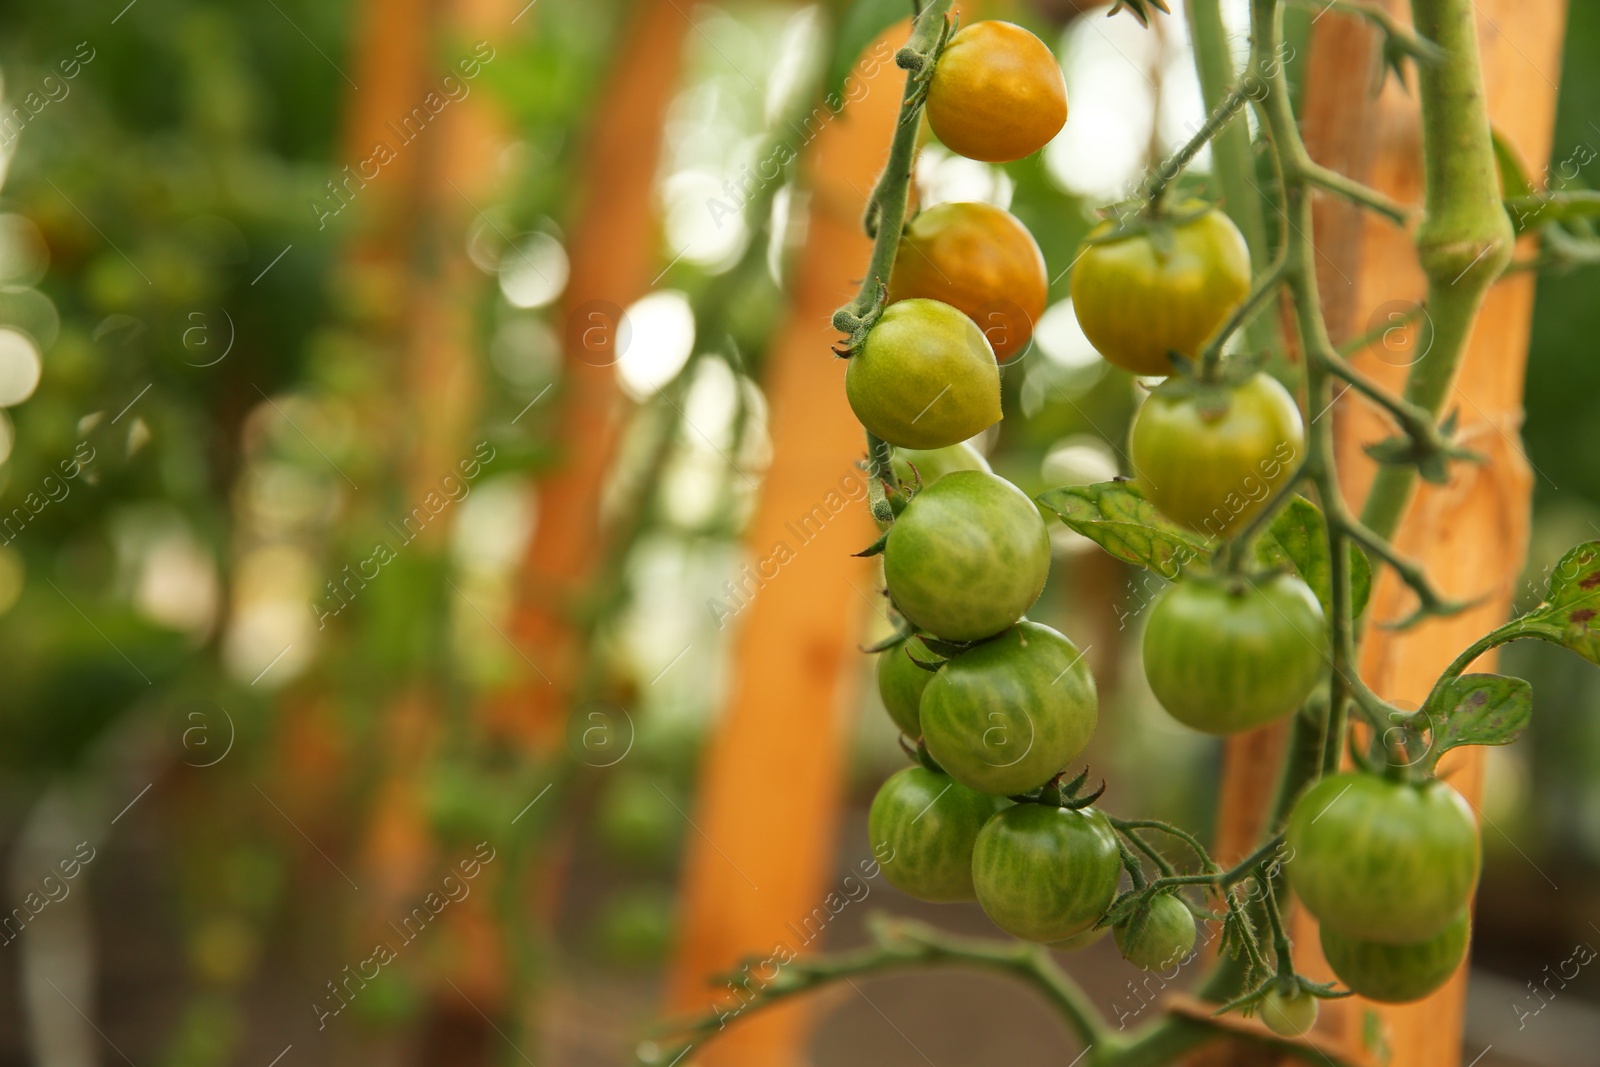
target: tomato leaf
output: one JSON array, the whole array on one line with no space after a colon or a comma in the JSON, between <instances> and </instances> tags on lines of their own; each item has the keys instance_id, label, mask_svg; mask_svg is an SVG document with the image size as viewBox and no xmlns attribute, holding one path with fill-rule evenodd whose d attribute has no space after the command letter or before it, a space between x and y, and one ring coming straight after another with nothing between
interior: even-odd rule
<instances>
[{"instance_id":1,"label":"tomato leaf","mask_svg":"<svg viewBox=\"0 0 1600 1067\"><path fill-rule=\"evenodd\" d=\"M1433 737L1427 764L1430 769L1447 750L1466 745L1506 745L1516 740L1531 722L1532 686L1524 679L1492 674L1469 674L1454 678L1429 711L1433 724Z\"/></svg>"},{"instance_id":2,"label":"tomato leaf","mask_svg":"<svg viewBox=\"0 0 1600 1067\"><path fill-rule=\"evenodd\" d=\"M1055 513L1065 525L1091 540L1118 560L1151 569L1170 579L1176 577L1183 567L1192 561L1210 556L1204 539L1162 517L1131 482L1113 481L1080 486L1066 486L1049 490L1035 498L1040 505Z\"/></svg>"},{"instance_id":3,"label":"tomato leaf","mask_svg":"<svg viewBox=\"0 0 1600 1067\"><path fill-rule=\"evenodd\" d=\"M1289 562L1314 592L1326 613L1331 615L1331 559L1328 550L1323 517L1319 508L1303 496L1295 495L1288 500L1255 543L1256 560L1267 567ZM1349 548L1351 596L1353 615L1359 617L1368 602L1372 579L1370 562L1358 546L1351 544Z\"/></svg>"},{"instance_id":4,"label":"tomato leaf","mask_svg":"<svg viewBox=\"0 0 1600 1067\"><path fill-rule=\"evenodd\" d=\"M1600 540L1579 544L1563 556L1552 572L1545 602L1531 612L1514 621L1500 631L1508 640L1523 636L1537 637L1559 644L1600 666Z\"/></svg>"}]
</instances>

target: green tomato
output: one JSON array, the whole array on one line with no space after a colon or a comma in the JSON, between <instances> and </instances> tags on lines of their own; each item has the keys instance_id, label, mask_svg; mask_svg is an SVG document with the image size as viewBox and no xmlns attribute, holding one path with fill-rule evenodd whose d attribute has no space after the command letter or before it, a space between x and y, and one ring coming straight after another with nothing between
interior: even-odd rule
<instances>
[{"instance_id":1,"label":"green tomato","mask_svg":"<svg viewBox=\"0 0 1600 1067\"><path fill-rule=\"evenodd\" d=\"M915 898L933 902L967 901L975 898L972 871L972 852L977 834L990 817L1011 803L1005 799L968 789L947 776L916 765L899 771L882 785L871 806L868 822L870 840L888 882Z\"/></svg>"},{"instance_id":2,"label":"green tomato","mask_svg":"<svg viewBox=\"0 0 1600 1067\"><path fill-rule=\"evenodd\" d=\"M998 926L1015 937L1053 943L1088 930L1102 917L1113 902L1122 870L1116 834L1105 815L1092 808L1077 810L1025 803L1003 810L982 827L973 850L973 881L980 906Z\"/></svg>"},{"instance_id":3,"label":"green tomato","mask_svg":"<svg viewBox=\"0 0 1600 1067\"><path fill-rule=\"evenodd\" d=\"M963 442L1002 419L999 368L990 344L976 324L959 310L937 301L917 297L889 305L847 364L845 387L851 408L868 431L893 445L914 449L936 449Z\"/></svg>"},{"instance_id":4,"label":"green tomato","mask_svg":"<svg viewBox=\"0 0 1600 1067\"><path fill-rule=\"evenodd\" d=\"M1188 575L1164 591L1152 608L1143 639L1144 670L1155 696L1172 716L1189 727L1217 736L1262 726L1296 710L1319 682L1327 664L1328 646L1322 609L1309 587L1295 575L1279 574L1256 581Z\"/></svg>"},{"instance_id":5,"label":"green tomato","mask_svg":"<svg viewBox=\"0 0 1600 1067\"><path fill-rule=\"evenodd\" d=\"M1146 970L1164 971L1181 963L1193 949L1197 935L1196 923L1188 907L1175 894L1163 893L1152 900L1142 922L1134 918L1113 927L1116 943L1124 958Z\"/></svg>"},{"instance_id":6,"label":"green tomato","mask_svg":"<svg viewBox=\"0 0 1600 1067\"><path fill-rule=\"evenodd\" d=\"M1012 795L1027 792L1046 783L1084 750L1098 721L1095 683L1080 652L1069 639L1049 627L1025 621L995 637L963 651L945 663L924 692L919 711L925 746L942 768L963 785L989 793Z\"/></svg>"},{"instance_id":7,"label":"green tomato","mask_svg":"<svg viewBox=\"0 0 1600 1067\"><path fill-rule=\"evenodd\" d=\"M1388 944L1348 938L1324 925L1321 930L1321 944L1325 958L1339 979L1360 996L1382 1003L1403 1003L1420 999L1441 988L1463 963L1470 939L1470 916L1464 908L1441 932L1423 941L1410 944Z\"/></svg>"},{"instance_id":8,"label":"green tomato","mask_svg":"<svg viewBox=\"0 0 1600 1067\"><path fill-rule=\"evenodd\" d=\"M1319 1014L1319 1007L1316 996L1300 991L1286 994L1275 988L1267 993L1260 1003L1259 1016L1262 1022L1275 1033L1287 1038L1303 1037L1312 1030Z\"/></svg>"},{"instance_id":9,"label":"green tomato","mask_svg":"<svg viewBox=\"0 0 1600 1067\"><path fill-rule=\"evenodd\" d=\"M1048 574L1051 553L1048 531L1034 503L1010 482L983 471L958 471L946 475L914 496L889 531L883 554L885 580L895 607L918 628L949 641L964 642L993 636L1020 618L1038 600Z\"/></svg>"},{"instance_id":10,"label":"green tomato","mask_svg":"<svg viewBox=\"0 0 1600 1067\"><path fill-rule=\"evenodd\" d=\"M1171 229L1171 247L1162 249L1148 232L1084 246L1073 267L1069 290L1077 317L1085 336L1107 361L1141 375L1171 375L1174 371L1169 351L1195 358L1204 344L1248 294L1251 281L1249 251L1239 230L1225 214L1213 209ZM1089 233L1091 238L1103 237L1115 225L1108 219Z\"/></svg>"},{"instance_id":11,"label":"green tomato","mask_svg":"<svg viewBox=\"0 0 1600 1067\"><path fill-rule=\"evenodd\" d=\"M879 653L876 673L880 697L891 718L902 733L913 739L921 736L919 712L921 696L935 674L916 665L912 657L928 662L936 659L918 637L912 636L905 641Z\"/></svg>"},{"instance_id":12,"label":"green tomato","mask_svg":"<svg viewBox=\"0 0 1600 1067\"><path fill-rule=\"evenodd\" d=\"M1289 392L1273 377L1260 372L1241 384L1215 395L1197 396L1190 383L1172 378L1157 387L1135 413L1129 435L1129 458L1138 488L1167 518L1212 537L1221 537L1250 520L1298 467L1305 453L1305 430L1298 407Z\"/></svg>"},{"instance_id":13,"label":"green tomato","mask_svg":"<svg viewBox=\"0 0 1600 1067\"><path fill-rule=\"evenodd\" d=\"M992 469L986 458L969 442L965 441L939 449L925 450L896 448L893 453L892 464L896 479L903 485L916 486L919 476L922 487L926 487L953 471L968 470L992 473Z\"/></svg>"},{"instance_id":14,"label":"green tomato","mask_svg":"<svg viewBox=\"0 0 1600 1067\"><path fill-rule=\"evenodd\" d=\"M1345 773L1321 779L1298 799L1287 826L1287 842L1293 855L1284 868L1291 887L1322 926L1348 938L1399 945L1417 943L1436 937L1458 920L1477 882L1482 860L1479 836L1471 808L1456 790L1437 779L1416 785L1367 774Z\"/></svg>"}]
</instances>

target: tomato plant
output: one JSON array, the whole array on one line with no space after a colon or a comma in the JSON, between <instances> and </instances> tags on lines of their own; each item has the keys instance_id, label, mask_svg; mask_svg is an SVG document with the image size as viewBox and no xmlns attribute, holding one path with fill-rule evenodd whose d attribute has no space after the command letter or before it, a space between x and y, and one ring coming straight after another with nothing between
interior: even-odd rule
<instances>
[{"instance_id":1,"label":"tomato plant","mask_svg":"<svg viewBox=\"0 0 1600 1067\"><path fill-rule=\"evenodd\" d=\"M1210 536L1222 536L1256 516L1273 498L1274 492L1295 474L1305 453L1305 431L1299 409L1286 389L1268 374L1255 373L1236 385L1209 387L1181 379L1170 379L1155 389L1137 411L1129 433L1128 456L1135 478L1146 496L1167 517Z\"/></svg>"},{"instance_id":2,"label":"tomato plant","mask_svg":"<svg viewBox=\"0 0 1600 1067\"><path fill-rule=\"evenodd\" d=\"M988 917L1009 933L1028 940L1050 942L1077 935L1095 925L1114 899L1121 870L1116 835L1105 815L1091 808L1078 810L1021 803L994 816L979 833L973 851L973 881L978 899Z\"/></svg>"},{"instance_id":3,"label":"tomato plant","mask_svg":"<svg viewBox=\"0 0 1600 1067\"><path fill-rule=\"evenodd\" d=\"M921 875L906 882L931 900L968 889L956 858L970 855L970 890L996 927L1018 938L1078 949L1110 931L1129 962L1154 969L1192 958L1199 915L1215 923L1224 960L1195 987L1217 1013L1246 1012L1301 1049L1325 999L1357 994L1379 1001L1414 1001L1445 984L1465 957L1482 847L1469 804L1433 772L1449 748L1513 742L1532 714L1527 682L1465 670L1486 651L1523 637L1552 641L1600 664L1600 624L1588 601L1600 579L1600 541L1578 546L1558 568L1542 605L1464 648L1414 712L1391 705L1362 679L1359 654L1373 567L1386 566L1416 599L1415 620L1459 612L1391 542L1417 477L1443 482L1465 454L1439 411L1486 287L1507 268L1513 236L1494 181L1496 162L1472 51L1474 16L1466 0L1413 0L1418 22L1441 35L1430 42L1367 9L1390 57L1449 58L1418 67L1427 160L1424 220L1415 231L1434 343L1399 397L1360 373L1331 342L1319 287L1310 198L1317 188L1403 224L1409 213L1378 192L1311 162L1292 109L1279 0L1252 0L1249 67L1228 75L1204 125L1093 230L1070 269L1072 303L1085 336L1109 362L1141 375L1165 377L1133 415L1126 457L1131 478L1047 490L1038 503L1117 560L1170 580L1145 619L1144 665L1153 693L1178 721L1219 736L1287 719L1283 782L1255 849L1225 867L1182 825L1113 815L1114 785L1085 792L1089 768L1070 778L1099 717L1096 684L1077 646L1056 630L1028 618L1048 578L1051 545L1037 508L963 442L1001 417L997 367L1018 335L985 341L979 327L994 301L1044 302L1036 244L1008 213L974 204L940 204L906 220L921 115L949 149L979 160L1014 160L1040 148L1067 120L1060 72L1043 43L1007 23L981 22L954 33L947 0L929 0L895 61L908 72L898 126L866 216L874 248L856 297L835 313L850 402L865 428L870 510L885 534L859 554L881 557L894 635L879 645L880 692L916 765L888 780L868 819L874 838L905 846ZM1038 987L1062 1012L1096 1067L1175 1062L1224 1031L1168 1014L1126 1036L1107 1029L1066 974L1041 954L902 923L879 927L868 950L800 967L791 988L804 991L844 974L917 963L964 962L1003 970ZM1252 257L1242 232L1217 205L1170 195L1186 165L1253 106L1271 186L1228 190L1278 212L1271 259ZM1374 403L1399 434L1366 445L1380 469L1359 516L1346 498L1327 410L1348 390ZM1338 982L1319 983L1299 973L1289 908L1313 916ZM1266 330L1292 391L1237 345L1276 304L1289 336ZM937 788L960 797L930 830L911 810ZM1142 22L1165 5L1122 0ZM1214 3L1192 6L1221 27Z\"/></svg>"},{"instance_id":4,"label":"tomato plant","mask_svg":"<svg viewBox=\"0 0 1600 1067\"><path fill-rule=\"evenodd\" d=\"M1059 633L1038 623L1024 622L961 652L944 664L922 695L920 718L924 741L932 757L957 780L973 788L1003 795L1024 793L1046 784L1085 748L1097 721L1097 698L1093 680L1077 647Z\"/></svg>"},{"instance_id":5,"label":"tomato plant","mask_svg":"<svg viewBox=\"0 0 1600 1067\"><path fill-rule=\"evenodd\" d=\"M857 353L847 362L846 391L851 407L864 426L890 444L915 449L936 449L956 444L985 430L1001 418L999 372L990 344L972 320L950 305L927 299L909 299L888 306Z\"/></svg>"},{"instance_id":6,"label":"tomato plant","mask_svg":"<svg viewBox=\"0 0 1600 1067\"><path fill-rule=\"evenodd\" d=\"M1121 237L1114 220L1106 220L1092 230L1073 270L1070 289L1075 313L1086 337L1107 361L1141 376L1173 374L1172 352L1192 359L1244 299L1250 288L1250 254L1236 225L1216 209L1198 209L1190 205L1183 221L1149 223L1145 229Z\"/></svg>"},{"instance_id":7,"label":"tomato plant","mask_svg":"<svg viewBox=\"0 0 1600 1067\"><path fill-rule=\"evenodd\" d=\"M1042 254L1029 231L1006 210L986 203L941 203L921 212L907 225L889 282L888 301L917 297L932 298L956 307L976 322L988 340L1001 363L1023 351L1046 307L1049 285Z\"/></svg>"},{"instance_id":8,"label":"tomato plant","mask_svg":"<svg viewBox=\"0 0 1600 1067\"><path fill-rule=\"evenodd\" d=\"M884 783L873 801L868 820L868 831L885 877L899 889L922 900L940 902L975 899L972 856L976 837L989 818L1009 804L1005 799L966 788L944 775L916 765L901 770Z\"/></svg>"},{"instance_id":9,"label":"tomato plant","mask_svg":"<svg viewBox=\"0 0 1600 1067\"><path fill-rule=\"evenodd\" d=\"M1297 576L1280 573L1256 579L1190 575L1166 590L1151 607L1143 639L1144 671L1161 705L1180 722L1204 733L1227 734L1257 727L1291 713L1301 705L1322 677L1328 652L1323 612L1310 588Z\"/></svg>"},{"instance_id":10,"label":"tomato plant","mask_svg":"<svg viewBox=\"0 0 1600 1067\"><path fill-rule=\"evenodd\" d=\"M1011 23L989 20L971 24L953 35L938 60L927 88L927 117L934 134L951 150L973 159L991 162L1013 161L1036 152L1060 131L1067 118L1067 95L1063 74L1050 49L1032 33Z\"/></svg>"}]
</instances>

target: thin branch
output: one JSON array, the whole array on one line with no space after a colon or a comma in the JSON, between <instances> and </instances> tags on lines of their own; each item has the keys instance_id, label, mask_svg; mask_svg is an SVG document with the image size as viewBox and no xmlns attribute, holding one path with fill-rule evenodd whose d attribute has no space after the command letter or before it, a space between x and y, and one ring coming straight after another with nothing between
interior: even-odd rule
<instances>
[{"instance_id":1,"label":"thin branch","mask_svg":"<svg viewBox=\"0 0 1600 1067\"><path fill-rule=\"evenodd\" d=\"M1338 172L1306 159L1297 164L1299 176L1307 182L1384 216L1397 225L1404 226L1411 219L1412 211L1384 194Z\"/></svg>"},{"instance_id":2,"label":"thin branch","mask_svg":"<svg viewBox=\"0 0 1600 1067\"><path fill-rule=\"evenodd\" d=\"M1251 291L1244 301L1237 307L1204 347L1199 359L1202 373L1214 372L1221 360L1224 346L1228 339L1255 316L1275 293L1284 280L1284 262L1281 254L1271 267L1256 280Z\"/></svg>"},{"instance_id":3,"label":"thin branch","mask_svg":"<svg viewBox=\"0 0 1600 1067\"><path fill-rule=\"evenodd\" d=\"M792 959L785 963L769 960L753 961L735 973L744 977L737 987L730 981L736 1000L703 1016L667 1024L660 1036L684 1038L668 1047L659 1042L651 1043L649 1064L675 1063L723 1030L734 1017L804 995L840 981L912 967L951 965L1001 971L1037 989L1086 1045L1105 1044L1110 1038L1108 1028L1083 990L1052 959L1046 946L1017 941L988 939L949 934L922 922L875 916L869 924L871 943L859 949L828 955Z\"/></svg>"},{"instance_id":4,"label":"thin branch","mask_svg":"<svg viewBox=\"0 0 1600 1067\"><path fill-rule=\"evenodd\" d=\"M1190 140L1157 166L1145 183L1145 197L1152 211L1158 214L1170 185L1203 147L1224 130L1243 109L1253 94L1260 91L1263 81L1253 73L1240 82L1209 115L1206 121Z\"/></svg>"}]
</instances>

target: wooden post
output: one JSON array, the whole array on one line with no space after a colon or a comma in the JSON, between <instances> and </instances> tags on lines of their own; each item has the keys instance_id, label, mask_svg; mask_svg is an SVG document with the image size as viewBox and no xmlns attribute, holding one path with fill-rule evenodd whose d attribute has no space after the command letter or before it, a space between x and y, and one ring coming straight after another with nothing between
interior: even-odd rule
<instances>
[{"instance_id":1,"label":"wooden post","mask_svg":"<svg viewBox=\"0 0 1600 1067\"><path fill-rule=\"evenodd\" d=\"M866 198L887 155L905 76L889 58L909 32L904 22L884 33L866 54L880 57L872 74L858 67L868 91L825 125L804 150L812 195L807 242L794 272L788 317L773 346L765 387L771 402L772 462L745 542L752 558L779 560L775 575L736 618L733 678L701 780L685 862L680 943L670 971L670 1009L695 1015L721 1005L737 1020L738 988L710 983L748 956L768 957L781 945L797 953L815 950L801 932L828 895L840 793L840 763L847 727L841 713L852 701L863 662L853 646L865 613L885 606L873 566L850 556L875 537L864 502L863 433L844 397L842 362L829 354L838 336L829 323L832 311L849 300L872 246L860 227ZM743 1067L782 1067L796 1063L804 1016L788 1005L736 1023L695 1062Z\"/></svg>"}]
</instances>

